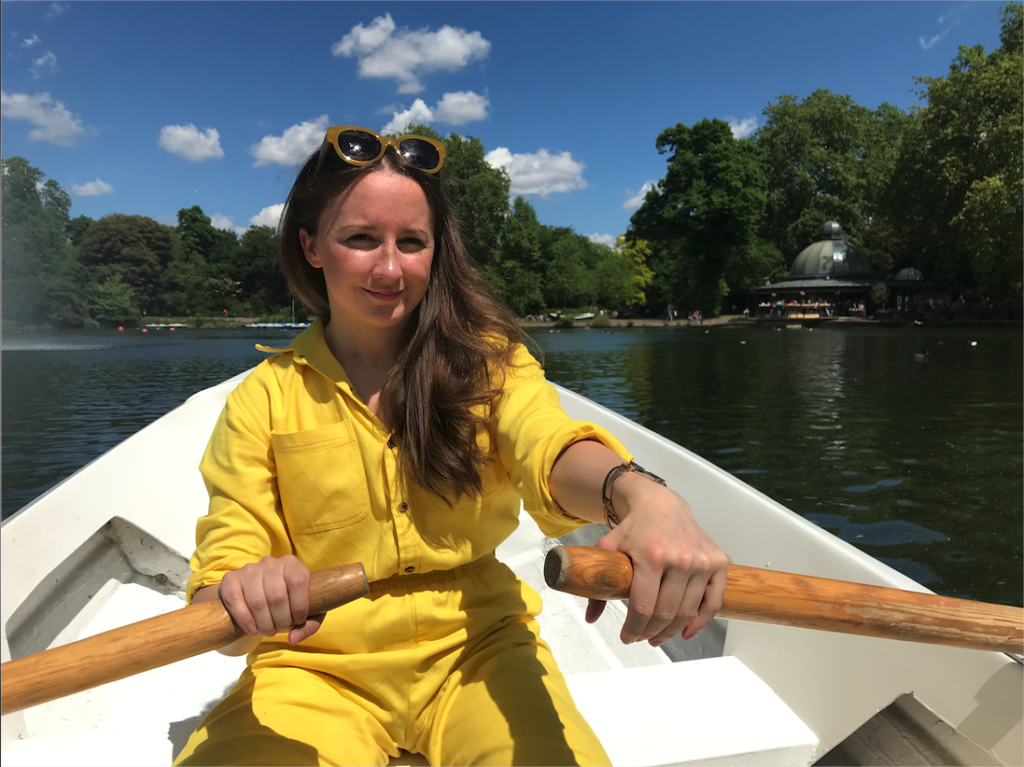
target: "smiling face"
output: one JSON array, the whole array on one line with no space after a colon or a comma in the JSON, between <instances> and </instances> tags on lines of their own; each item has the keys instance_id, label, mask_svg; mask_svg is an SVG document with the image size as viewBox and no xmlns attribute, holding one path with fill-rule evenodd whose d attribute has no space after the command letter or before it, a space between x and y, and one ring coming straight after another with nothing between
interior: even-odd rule
<instances>
[{"instance_id":1,"label":"smiling face","mask_svg":"<svg viewBox=\"0 0 1024 767\"><path fill-rule=\"evenodd\" d=\"M434 250L434 221L426 196L420 186L410 178L384 170L366 174L325 210L321 217L318 236L312 238L305 229L300 231L300 240L307 260L314 267L324 271L332 322L348 327L400 328L419 304L427 289Z\"/></svg>"}]
</instances>

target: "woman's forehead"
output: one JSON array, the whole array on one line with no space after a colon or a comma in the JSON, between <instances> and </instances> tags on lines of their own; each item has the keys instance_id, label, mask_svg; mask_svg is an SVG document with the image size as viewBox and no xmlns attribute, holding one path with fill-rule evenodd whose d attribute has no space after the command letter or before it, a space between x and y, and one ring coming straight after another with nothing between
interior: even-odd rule
<instances>
[{"instance_id":1,"label":"woman's forehead","mask_svg":"<svg viewBox=\"0 0 1024 767\"><path fill-rule=\"evenodd\" d=\"M360 219L364 220L419 219L421 224L432 222L432 211L426 193L416 181L402 174L388 172L383 170L365 174L335 199L323 212L340 224L351 219Z\"/></svg>"}]
</instances>

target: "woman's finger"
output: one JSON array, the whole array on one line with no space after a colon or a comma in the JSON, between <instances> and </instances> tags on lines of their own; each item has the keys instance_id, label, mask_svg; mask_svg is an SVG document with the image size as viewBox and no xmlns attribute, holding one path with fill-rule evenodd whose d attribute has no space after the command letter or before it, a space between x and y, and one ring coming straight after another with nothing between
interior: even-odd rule
<instances>
[{"instance_id":1,"label":"woman's finger","mask_svg":"<svg viewBox=\"0 0 1024 767\"><path fill-rule=\"evenodd\" d=\"M586 623L593 623L597 621L603 613L606 606L606 601L604 600L589 599L585 616Z\"/></svg>"},{"instance_id":2,"label":"woman's finger","mask_svg":"<svg viewBox=\"0 0 1024 767\"><path fill-rule=\"evenodd\" d=\"M700 606L697 617L686 626L682 633L683 639L687 641L709 625L717 612L721 609L723 600L727 575L726 570L719 570L714 573L709 581Z\"/></svg>"},{"instance_id":3,"label":"woman's finger","mask_svg":"<svg viewBox=\"0 0 1024 767\"><path fill-rule=\"evenodd\" d=\"M289 590L284 578L283 568L269 568L263 572L263 588L272 624L271 634L292 629L295 623L292 619Z\"/></svg>"},{"instance_id":4,"label":"woman's finger","mask_svg":"<svg viewBox=\"0 0 1024 767\"><path fill-rule=\"evenodd\" d=\"M677 604L677 613L674 619L656 636L651 639L651 644L656 647L668 640L677 636L698 617L701 603L706 591L707 581L705 576L701 577L701 573L691 573L682 597ZM697 633L697 628L693 633Z\"/></svg>"},{"instance_id":5,"label":"woman's finger","mask_svg":"<svg viewBox=\"0 0 1024 767\"><path fill-rule=\"evenodd\" d=\"M255 620L251 613L245 600L243 589L239 578L235 572L227 572L218 588L218 595L233 620L249 635L255 635L260 633Z\"/></svg>"},{"instance_id":6,"label":"woman's finger","mask_svg":"<svg viewBox=\"0 0 1024 767\"><path fill-rule=\"evenodd\" d=\"M641 637L642 640L652 640L660 634L671 628L673 634L680 632L684 624L680 623L681 604L684 603L687 590L692 588L693 580L692 576L684 570L667 570L662 579L654 611Z\"/></svg>"},{"instance_id":7,"label":"woman's finger","mask_svg":"<svg viewBox=\"0 0 1024 767\"><path fill-rule=\"evenodd\" d=\"M306 622L309 606L309 588L310 574L308 568L296 558L285 561L284 574L284 580L287 590L291 614L291 626L298 626Z\"/></svg>"},{"instance_id":8,"label":"woman's finger","mask_svg":"<svg viewBox=\"0 0 1024 767\"><path fill-rule=\"evenodd\" d=\"M297 645L317 632L326 616L326 614L320 614L318 615L310 616L301 624L291 629L288 634L288 643L292 645Z\"/></svg>"},{"instance_id":9,"label":"woman's finger","mask_svg":"<svg viewBox=\"0 0 1024 767\"><path fill-rule=\"evenodd\" d=\"M620 635L621 639L626 645L636 641L643 636L649 622L653 616L661 583L662 571L653 569L639 561L635 561L634 568L634 574L630 590L628 607L626 619Z\"/></svg>"}]
</instances>

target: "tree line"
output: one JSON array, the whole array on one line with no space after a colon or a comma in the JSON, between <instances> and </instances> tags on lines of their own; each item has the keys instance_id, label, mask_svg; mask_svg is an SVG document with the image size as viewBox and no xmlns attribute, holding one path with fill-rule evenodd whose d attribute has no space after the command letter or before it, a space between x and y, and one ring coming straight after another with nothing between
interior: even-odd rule
<instances>
[{"instance_id":1,"label":"tree line","mask_svg":"<svg viewBox=\"0 0 1024 767\"><path fill-rule=\"evenodd\" d=\"M649 302L658 306L680 302L714 315L727 296L736 297L758 285L784 277L797 253L815 241L824 221L839 221L848 239L863 249L878 276L890 275L904 267L916 267L931 281L972 297L1020 301L1024 264L1024 201L1022 80L1022 7L1019 3L1003 7L1000 47L987 55L982 46L961 46L945 77L915 77L922 106L904 112L886 102L872 111L846 96L819 89L803 99L784 94L764 109L765 123L753 136L736 141L728 124L715 119L667 128L656 140L657 150L667 156L667 172L631 219L626 241L646 240L652 252L649 265L656 275L648 291Z\"/></svg>"},{"instance_id":2,"label":"tree line","mask_svg":"<svg viewBox=\"0 0 1024 767\"><path fill-rule=\"evenodd\" d=\"M615 248L596 243L568 228L542 225L530 203L520 196L511 201L507 171L487 165L481 140L453 133L444 138L447 154L443 180L470 254L498 293L519 317L550 309L590 306L659 314L668 303L715 315L728 296L740 301L752 287L784 277L793 258L815 239L824 220L839 220L848 238L860 246L880 276L910 265L968 295L1020 299L1024 262L1024 174L1022 170L1022 5L1004 6L1000 47L987 55L982 47L960 47L946 77L915 79L924 105L905 112L886 103L871 111L847 96L820 89L803 98L781 95L764 109L765 123L753 136L736 140L728 124L716 119L666 128L654 143L667 160L665 176L650 190ZM75 327L136 322L143 316L206 316L210 311L283 320L293 299L277 264L274 228L254 225L241 236L215 228L199 206L180 209L175 227L139 215L113 214L97 219L70 216L71 200L58 183L20 156L2 160L3 318L24 324ZM442 138L427 126L413 125L407 131Z\"/></svg>"}]
</instances>

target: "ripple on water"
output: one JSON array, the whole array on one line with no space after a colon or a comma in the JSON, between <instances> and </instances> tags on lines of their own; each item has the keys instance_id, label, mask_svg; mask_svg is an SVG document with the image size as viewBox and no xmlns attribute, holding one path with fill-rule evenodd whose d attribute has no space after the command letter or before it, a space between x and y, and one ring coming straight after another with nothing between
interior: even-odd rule
<instances>
[{"instance_id":1,"label":"ripple on water","mask_svg":"<svg viewBox=\"0 0 1024 767\"><path fill-rule=\"evenodd\" d=\"M756 469L743 469L730 472L735 475L741 475L762 474L767 473L766 470Z\"/></svg>"},{"instance_id":2,"label":"ripple on water","mask_svg":"<svg viewBox=\"0 0 1024 767\"><path fill-rule=\"evenodd\" d=\"M876 484L883 487L891 487L896 486L902 483L902 480L898 479L882 479L884 480L879 480Z\"/></svg>"},{"instance_id":3,"label":"ripple on water","mask_svg":"<svg viewBox=\"0 0 1024 767\"><path fill-rule=\"evenodd\" d=\"M848 492L860 493L867 492L876 488L876 485L872 484L873 485L861 485L851 486L843 489Z\"/></svg>"},{"instance_id":4,"label":"ripple on water","mask_svg":"<svg viewBox=\"0 0 1024 767\"><path fill-rule=\"evenodd\" d=\"M744 448L727 448L725 449L721 449L716 452L721 454L742 452Z\"/></svg>"},{"instance_id":5,"label":"ripple on water","mask_svg":"<svg viewBox=\"0 0 1024 767\"><path fill-rule=\"evenodd\" d=\"M858 476L858 472L854 471L844 471L841 473L845 476Z\"/></svg>"},{"instance_id":6,"label":"ripple on water","mask_svg":"<svg viewBox=\"0 0 1024 767\"><path fill-rule=\"evenodd\" d=\"M890 520L865 524L851 523L847 518L840 515L822 514L807 514L806 518L822 527L836 530L839 537L848 542L862 545L885 546L919 543L944 542L948 540L947 536L912 523L901 520Z\"/></svg>"},{"instance_id":7,"label":"ripple on water","mask_svg":"<svg viewBox=\"0 0 1024 767\"><path fill-rule=\"evenodd\" d=\"M889 566L921 584L935 583L941 579L931 570L927 567L919 563L906 559L876 557L879 561ZM966 595L960 598L971 598Z\"/></svg>"}]
</instances>

